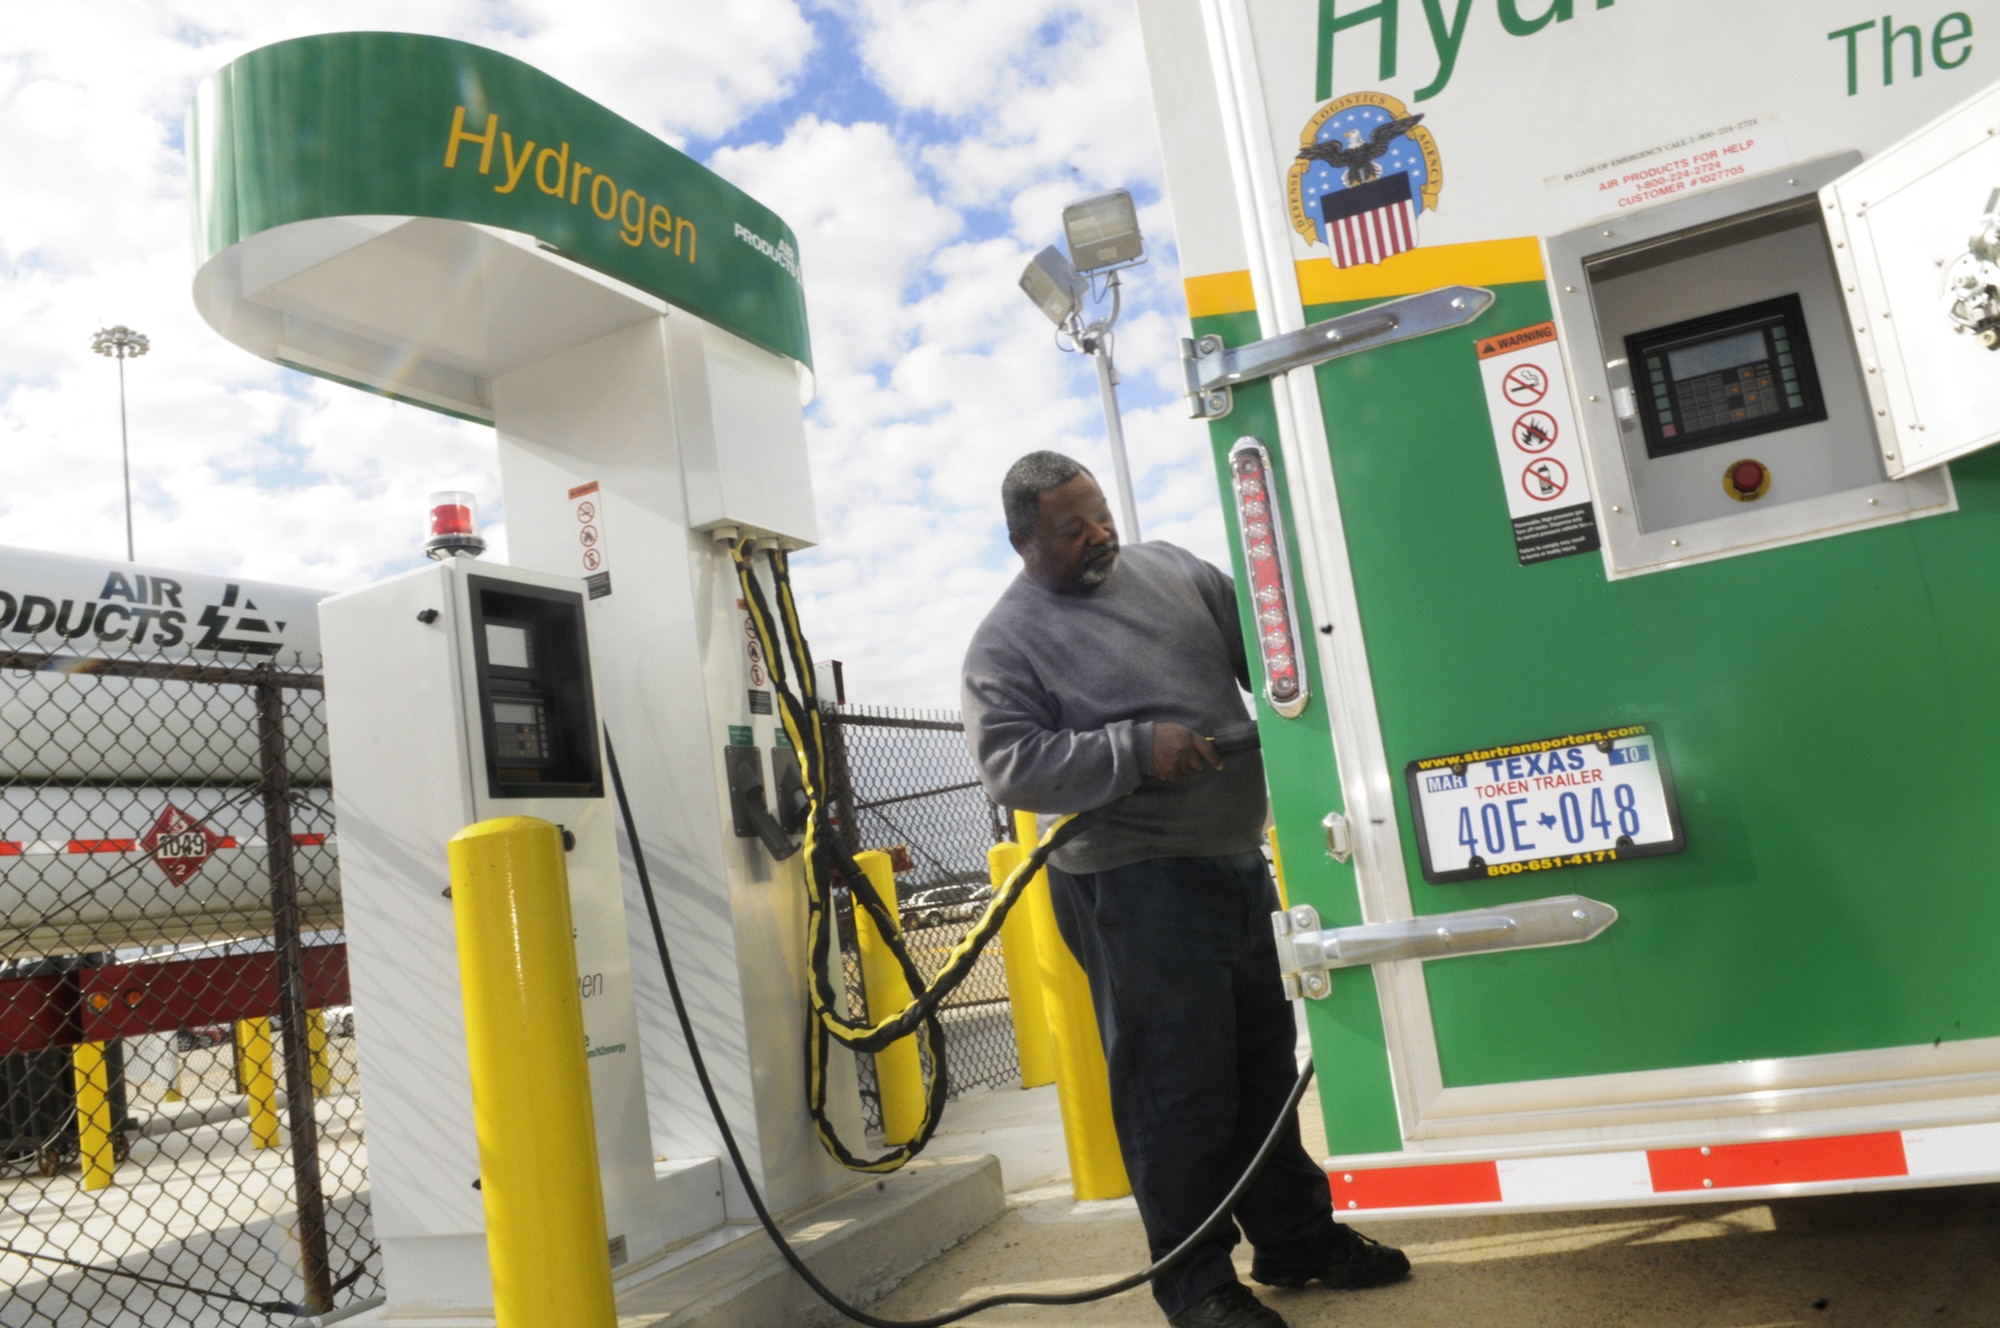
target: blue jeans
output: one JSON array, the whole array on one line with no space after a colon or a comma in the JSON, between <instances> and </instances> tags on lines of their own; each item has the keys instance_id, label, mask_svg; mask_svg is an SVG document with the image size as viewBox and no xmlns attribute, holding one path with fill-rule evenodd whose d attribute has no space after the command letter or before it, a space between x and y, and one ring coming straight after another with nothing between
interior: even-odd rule
<instances>
[{"instance_id":1,"label":"blue jeans","mask_svg":"<svg viewBox=\"0 0 2000 1328\"><path fill-rule=\"evenodd\" d=\"M1262 855L1248 853L1220 858L1163 858L1074 877L1050 867L1052 900L1059 929L1088 976L1106 1057L1115 1127L1153 1259L1162 1258L1197 1228L1235 1183L1270 1129L1296 1079L1294 1018L1281 987L1270 915L1279 907ZM1334 1233L1327 1176L1304 1150L1294 1118L1269 1163L1227 1224L1154 1284L1154 1295L1170 1317L1236 1277L1230 1258L1240 1227L1257 1251L1282 1257L1310 1257L1329 1247Z\"/></svg>"}]
</instances>

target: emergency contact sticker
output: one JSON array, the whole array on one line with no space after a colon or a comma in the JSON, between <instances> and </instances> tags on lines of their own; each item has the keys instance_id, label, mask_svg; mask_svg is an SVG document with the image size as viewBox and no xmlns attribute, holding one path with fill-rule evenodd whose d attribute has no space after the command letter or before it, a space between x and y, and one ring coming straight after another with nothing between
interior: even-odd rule
<instances>
[{"instance_id":1,"label":"emergency contact sticker","mask_svg":"<svg viewBox=\"0 0 2000 1328\"><path fill-rule=\"evenodd\" d=\"M1423 876L1431 884L1482 880L1567 867L1588 866L1679 852L1685 845L1678 807L1658 735L1645 725L1632 725L1410 761L1405 770Z\"/></svg>"},{"instance_id":2,"label":"emergency contact sticker","mask_svg":"<svg viewBox=\"0 0 2000 1328\"><path fill-rule=\"evenodd\" d=\"M1599 550L1599 536L1553 323L1547 323L1478 339L1477 347L1519 562L1523 565Z\"/></svg>"}]
</instances>

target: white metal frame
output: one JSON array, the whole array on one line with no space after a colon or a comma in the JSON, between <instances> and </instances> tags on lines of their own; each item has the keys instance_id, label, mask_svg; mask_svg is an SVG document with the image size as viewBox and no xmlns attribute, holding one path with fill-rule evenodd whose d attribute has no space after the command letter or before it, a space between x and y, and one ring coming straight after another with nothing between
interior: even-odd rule
<instances>
[{"instance_id":1,"label":"white metal frame","mask_svg":"<svg viewBox=\"0 0 2000 1328\"><path fill-rule=\"evenodd\" d=\"M1554 312L1593 489L1606 578L1616 580L1954 511L1957 505L1949 473L1944 468L1813 498L1752 508L1718 519L1642 532L1626 463L1586 267L1593 261L1744 215L1797 203L1810 204L1819 188L1837 179L1860 158L1850 152L1801 164L1684 199L1655 205L1546 239L1543 247ZM1868 375L1870 397L1880 390Z\"/></svg>"}]
</instances>

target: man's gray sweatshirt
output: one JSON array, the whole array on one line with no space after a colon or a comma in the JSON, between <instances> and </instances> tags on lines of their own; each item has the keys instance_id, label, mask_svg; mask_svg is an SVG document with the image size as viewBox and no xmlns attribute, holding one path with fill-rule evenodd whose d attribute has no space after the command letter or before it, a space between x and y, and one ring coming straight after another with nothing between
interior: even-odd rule
<instances>
[{"instance_id":1,"label":"man's gray sweatshirt","mask_svg":"<svg viewBox=\"0 0 2000 1328\"><path fill-rule=\"evenodd\" d=\"M1155 857L1221 856L1259 848L1266 814L1264 774L1256 752L1225 757L1223 771L1203 770L1167 784L1150 778L1155 720L1182 724L1205 736L1246 719L1239 683L1249 681L1232 580L1177 546L1156 541L1123 548L1109 578L1093 589L1062 595L1018 575L975 632L963 667L963 714L976 768L988 793L1003 807L1046 813L1088 812L1082 829L1052 856L1053 864L1072 875L1095 872Z\"/></svg>"}]
</instances>

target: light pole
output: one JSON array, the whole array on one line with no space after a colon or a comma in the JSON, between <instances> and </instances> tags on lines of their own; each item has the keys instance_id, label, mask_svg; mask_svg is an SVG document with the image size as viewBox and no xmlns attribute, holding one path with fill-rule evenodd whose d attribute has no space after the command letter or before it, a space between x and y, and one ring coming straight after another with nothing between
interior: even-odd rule
<instances>
[{"instance_id":1,"label":"light pole","mask_svg":"<svg viewBox=\"0 0 2000 1328\"><path fill-rule=\"evenodd\" d=\"M96 332L92 339L92 348L96 353L117 359L118 364L120 399L121 448L123 467L125 516L129 562L136 561L133 528L129 454L129 439L126 410L124 360L146 354L150 346L148 337L121 324Z\"/></svg>"},{"instance_id":2,"label":"light pole","mask_svg":"<svg viewBox=\"0 0 2000 1328\"><path fill-rule=\"evenodd\" d=\"M1129 471L1116 388L1119 381L1112 356L1113 327L1120 313L1119 270L1145 261L1144 245L1130 191L1117 190L1080 200L1064 208L1063 221L1069 256L1049 245L1037 254L1024 271L1019 285L1058 328L1058 346L1093 356L1098 378L1120 509L1120 524L1126 540L1136 544L1142 538ZM1105 294L1111 302L1108 315L1085 324L1082 311L1094 277L1105 275Z\"/></svg>"}]
</instances>

